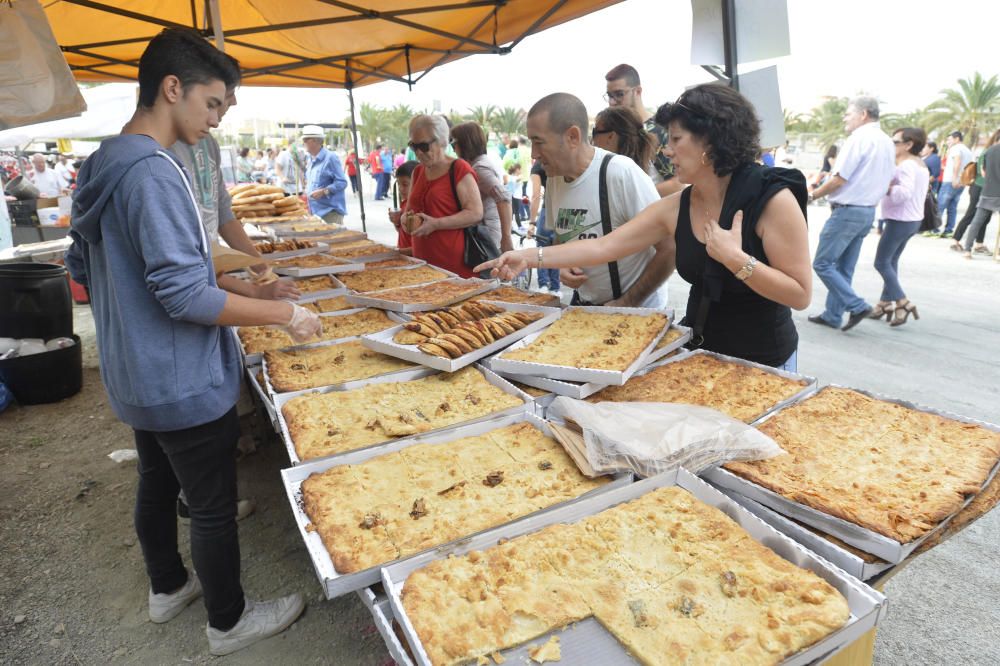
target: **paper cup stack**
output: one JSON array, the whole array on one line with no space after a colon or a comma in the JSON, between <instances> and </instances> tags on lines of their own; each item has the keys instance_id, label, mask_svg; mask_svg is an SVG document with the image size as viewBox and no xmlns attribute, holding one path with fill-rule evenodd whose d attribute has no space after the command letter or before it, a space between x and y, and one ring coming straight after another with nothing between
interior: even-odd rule
<instances>
[{"instance_id":1,"label":"paper cup stack","mask_svg":"<svg viewBox=\"0 0 1000 666\"><path fill-rule=\"evenodd\" d=\"M291 218L298 218L307 216L308 212L302 201L296 195L286 195L283 189L276 186L257 184L243 184L230 189L229 193L232 199L232 208L236 217L241 219L248 218L282 217Z\"/></svg>"}]
</instances>

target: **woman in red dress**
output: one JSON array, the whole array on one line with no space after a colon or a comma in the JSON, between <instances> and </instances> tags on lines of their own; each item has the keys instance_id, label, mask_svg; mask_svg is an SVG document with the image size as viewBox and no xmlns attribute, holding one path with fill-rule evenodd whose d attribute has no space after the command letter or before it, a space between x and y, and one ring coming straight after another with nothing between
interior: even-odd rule
<instances>
[{"instance_id":1,"label":"woman in red dress","mask_svg":"<svg viewBox=\"0 0 1000 666\"><path fill-rule=\"evenodd\" d=\"M413 149L420 164L413 172L411 189L402 218L404 229L409 230L413 256L464 277L474 277L472 267L464 264L464 228L477 224L483 219L483 209L474 169L466 161L447 156L445 152L448 143L449 129L446 120L440 116L418 115L411 120L409 128L409 146Z\"/></svg>"}]
</instances>

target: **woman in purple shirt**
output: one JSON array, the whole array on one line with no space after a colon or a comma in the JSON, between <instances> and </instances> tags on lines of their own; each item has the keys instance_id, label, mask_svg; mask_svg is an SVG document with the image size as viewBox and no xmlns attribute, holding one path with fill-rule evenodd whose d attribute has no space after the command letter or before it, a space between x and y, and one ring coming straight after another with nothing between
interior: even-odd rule
<instances>
[{"instance_id":1,"label":"woman in purple shirt","mask_svg":"<svg viewBox=\"0 0 1000 666\"><path fill-rule=\"evenodd\" d=\"M893 134L896 156L896 170L888 191L881 203L882 216L885 222L885 229L878 244L874 265L882 277L884 284L881 299L874 307L870 317L876 319L884 316L893 327L905 324L911 314L919 320L916 306L906 298L898 279L898 265L899 259L908 241L918 230L924 215L924 202L928 190L930 174L927 167L919 156L926 142L926 133L920 128L901 128Z\"/></svg>"}]
</instances>

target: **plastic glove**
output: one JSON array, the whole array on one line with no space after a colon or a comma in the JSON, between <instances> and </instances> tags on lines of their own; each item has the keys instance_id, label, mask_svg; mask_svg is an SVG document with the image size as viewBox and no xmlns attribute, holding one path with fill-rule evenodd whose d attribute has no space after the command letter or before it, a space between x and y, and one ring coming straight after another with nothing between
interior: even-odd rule
<instances>
[{"instance_id":1,"label":"plastic glove","mask_svg":"<svg viewBox=\"0 0 1000 666\"><path fill-rule=\"evenodd\" d=\"M269 283L257 285L257 290L258 298L269 300L298 300L301 295L300 291L295 285L294 281L286 279L279 279Z\"/></svg>"},{"instance_id":2,"label":"plastic glove","mask_svg":"<svg viewBox=\"0 0 1000 666\"><path fill-rule=\"evenodd\" d=\"M300 343L308 341L312 339L322 332L322 325L320 317L317 314L298 305L292 304L293 309L291 318L287 324L282 329L288 333L295 342Z\"/></svg>"}]
</instances>

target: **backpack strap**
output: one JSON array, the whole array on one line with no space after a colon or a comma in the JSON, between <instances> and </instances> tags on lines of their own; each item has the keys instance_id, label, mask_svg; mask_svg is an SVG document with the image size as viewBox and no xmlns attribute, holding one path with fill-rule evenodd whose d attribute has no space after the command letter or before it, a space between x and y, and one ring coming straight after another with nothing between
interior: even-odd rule
<instances>
[{"instance_id":1,"label":"backpack strap","mask_svg":"<svg viewBox=\"0 0 1000 666\"><path fill-rule=\"evenodd\" d=\"M613 231L612 227L607 186L607 168L614 155L609 153L603 158L599 173L599 194L600 210L603 235L607 236ZM608 263L613 299L619 299L622 293L617 260Z\"/></svg>"}]
</instances>

